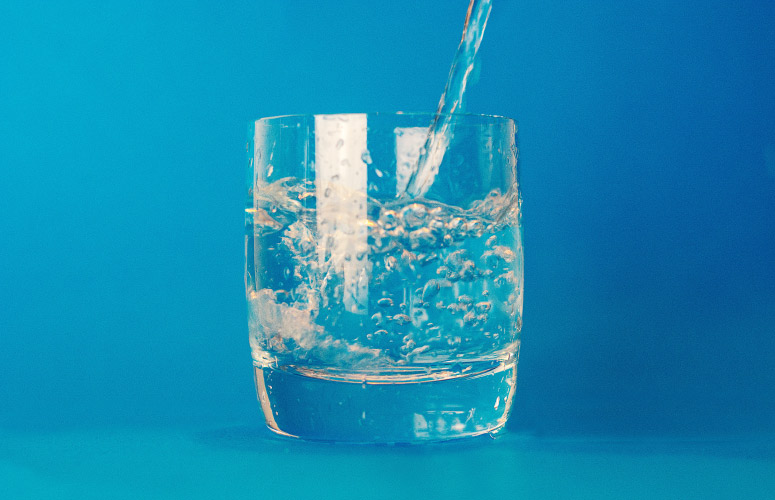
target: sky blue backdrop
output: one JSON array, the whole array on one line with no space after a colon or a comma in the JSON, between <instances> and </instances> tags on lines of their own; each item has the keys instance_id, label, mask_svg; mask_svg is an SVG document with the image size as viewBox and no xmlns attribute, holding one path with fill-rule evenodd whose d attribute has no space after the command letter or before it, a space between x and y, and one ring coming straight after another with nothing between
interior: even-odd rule
<instances>
[{"instance_id":1,"label":"sky blue backdrop","mask_svg":"<svg viewBox=\"0 0 775 500\"><path fill-rule=\"evenodd\" d=\"M129 2L20 2L0 2L0 400L0 426L15 428L257 422L260 417L252 386L243 289L243 178L247 122L257 117L288 113L434 110L460 35L467 1ZM468 111L508 115L519 120L526 260L523 348L513 429L539 433L731 433L775 431L775 30L775 3L761 1L623 1L496 0L482 47L480 79L470 92Z\"/></svg>"}]
</instances>

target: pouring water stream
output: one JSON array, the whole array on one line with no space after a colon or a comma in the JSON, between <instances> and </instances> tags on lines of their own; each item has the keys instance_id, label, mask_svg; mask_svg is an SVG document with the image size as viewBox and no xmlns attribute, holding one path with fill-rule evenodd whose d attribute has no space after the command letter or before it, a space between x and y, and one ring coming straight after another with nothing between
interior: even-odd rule
<instances>
[{"instance_id":1,"label":"pouring water stream","mask_svg":"<svg viewBox=\"0 0 775 500\"><path fill-rule=\"evenodd\" d=\"M429 128L428 135L415 167L407 183L405 193L398 193L399 198L406 195L412 198L422 197L433 183L450 140L449 136L453 113L460 111L468 79L474 67L475 58L482 39L491 8L491 0L470 0L462 37L452 64L444 92L441 97L436 114Z\"/></svg>"}]
</instances>

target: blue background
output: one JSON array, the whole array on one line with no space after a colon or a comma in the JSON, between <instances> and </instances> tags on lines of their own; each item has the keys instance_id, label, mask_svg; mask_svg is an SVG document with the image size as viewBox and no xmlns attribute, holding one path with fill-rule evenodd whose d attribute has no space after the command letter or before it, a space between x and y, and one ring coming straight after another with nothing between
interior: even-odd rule
<instances>
[{"instance_id":1,"label":"blue background","mask_svg":"<svg viewBox=\"0 0 775 500\"><path fill-rule=\"evenodd\" d=\"M435 110L461 31L467 1L334 1L296 2L0 2L0 429L98 429L122 427L256 425L261 418L252 383L243 288L243 189L247 122L258 117L294 113ZM496 0L482 46L479 82L470 88L467 111L507 115L519 120L526 256L523 350L512 431L544 435L765 435L775 432L775 9L770 1L536 1Z\"/></svg>"}]
</instances>

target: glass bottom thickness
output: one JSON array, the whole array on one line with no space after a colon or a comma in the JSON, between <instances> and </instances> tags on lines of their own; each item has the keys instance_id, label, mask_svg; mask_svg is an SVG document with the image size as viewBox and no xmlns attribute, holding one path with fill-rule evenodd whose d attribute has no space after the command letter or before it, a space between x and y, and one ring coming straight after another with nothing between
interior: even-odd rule
<instances>
[{"instance_id":1,"label":"glass bottom thickness","mask_svg":"<svg viewBox=\"0 0 775 500\"><path fill-rule=\"evenodd\" d=\"M504 426L511 410L516 384L516 358L507 362L470 363L462 367L458 365L456 373L445 372L439 377L414 381L410 378L393 378L389 376L356 374L348 379L340 376L332 379L328 373L305 369L300 371L294 367L270 367L254 365L254 374L258 398L268 427L274 432L287 436L319 441L361 443L411 443L447 440L497 432Z\"/></svg>"}]
</instances>

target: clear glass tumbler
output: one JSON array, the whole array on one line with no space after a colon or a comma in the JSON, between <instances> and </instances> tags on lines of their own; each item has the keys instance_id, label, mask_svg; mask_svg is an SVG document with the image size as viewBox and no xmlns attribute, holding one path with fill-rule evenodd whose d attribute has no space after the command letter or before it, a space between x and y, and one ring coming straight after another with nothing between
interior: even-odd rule
<instances>
[{"instance_id":1,"label":"clear glass tumbler","mask_svg":"<svg viewBox=\"0 0 775 500\"><path fill-rule=\"evenodd\" d=\"M446 152L423 192L410 197L404 192L422 152L433 114L376 113L272 117L257 120L249 130L246 223L246 287L250 343L258 398L268 426L277 433L314 440L394 443L440 440L495 432L504 426L512 406L515 388L523 296L523 264L517 167L516 126L511 119L495 116L453 115Z\"/></svg>"}]
</instances>

